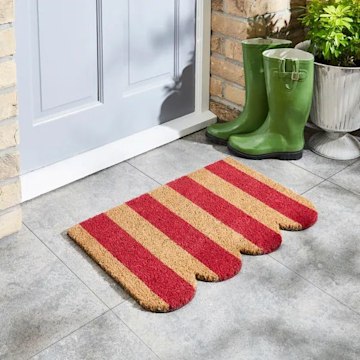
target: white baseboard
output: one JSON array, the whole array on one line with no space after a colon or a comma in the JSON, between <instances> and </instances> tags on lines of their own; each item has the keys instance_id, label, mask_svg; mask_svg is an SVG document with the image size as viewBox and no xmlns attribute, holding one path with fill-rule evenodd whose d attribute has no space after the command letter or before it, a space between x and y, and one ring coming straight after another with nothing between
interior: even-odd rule
<instances>
[{"instance_id":1,"label":"white baseboard","mask_svg":"<svg viewBox=\"0 0 360 360\"><path fill-rule=\"evenodd\" d=\"M24 202L61 187L99 171L107 168L138 155L161 146L206 127L216 121L216 117L210 110L199 114L195 113L146 130L117 141L43 168L28 173L21 176L22 196L22 202Z\"/></svg>"}]
</instances>

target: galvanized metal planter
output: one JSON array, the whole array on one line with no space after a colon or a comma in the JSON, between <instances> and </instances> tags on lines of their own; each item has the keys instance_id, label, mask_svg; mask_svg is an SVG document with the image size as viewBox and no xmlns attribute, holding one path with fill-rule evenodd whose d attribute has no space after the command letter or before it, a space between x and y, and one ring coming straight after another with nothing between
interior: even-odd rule
<instances>
[{"instance_id":1,"label":"galvanized metal planter","mask_svg":"<svg viewBox=\"0 0 360 360\"><path fill-rule=\"evenodd\" d=\"M360 129L360 67L347 67L333 66L315 63L315 80L313 100L311 114L311 119L314 124L325 131L314 135L309 141L309 147L316 153L329 158L341 160L348 160L360 157L360 143L358 139L347 133ZM308 49L310 44L308 41L299 44L297 47L304 50Z\"/></svg>"}]
</instances>

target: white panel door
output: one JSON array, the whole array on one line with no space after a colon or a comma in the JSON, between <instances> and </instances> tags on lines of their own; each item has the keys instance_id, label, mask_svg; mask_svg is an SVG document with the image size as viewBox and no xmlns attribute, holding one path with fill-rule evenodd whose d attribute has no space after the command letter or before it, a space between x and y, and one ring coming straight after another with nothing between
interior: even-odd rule
<instances>
[{"instance_id":1,"label":"white panel door","mask_svg":"<svg viewBox=\"0 0 360 360\"><path fill-rule=\"evenodd\" d=\"M193 112L195 104L195 0L16 0L17 14L16 20L18 81L19 92L22 174L31 171L98 147L143 130Z\"/></svg>"}]
</instances>

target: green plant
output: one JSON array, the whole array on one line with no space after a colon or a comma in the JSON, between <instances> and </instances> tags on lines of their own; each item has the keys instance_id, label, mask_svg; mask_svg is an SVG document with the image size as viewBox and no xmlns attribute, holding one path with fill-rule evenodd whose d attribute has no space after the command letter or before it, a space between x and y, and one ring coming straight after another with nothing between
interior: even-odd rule
<instances>
[{"instance_id":1,"label":"green plant","mask_svg":"<svg viewBox=\"0 0 360 360\"><path fill-rule=\"evenodd\" d=\"M306 26L308 30L308 37L311 41L311 49L318 61L326 64L342 66L360 66L360 0L312 0L307 5L305 15L300 18L302 24Z\"/></svg>"}]
</instances>

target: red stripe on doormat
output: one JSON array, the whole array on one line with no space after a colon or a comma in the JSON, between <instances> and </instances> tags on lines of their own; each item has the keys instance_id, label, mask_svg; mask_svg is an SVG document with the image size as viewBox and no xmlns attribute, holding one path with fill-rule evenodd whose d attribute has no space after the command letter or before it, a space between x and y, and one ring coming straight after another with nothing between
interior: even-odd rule
<instances>
[{"instance_id":1,"label":"red stripe on doormat","mask_svg":"<svg viewBox=\"0 0 360 360\"><path fill-rule=\"evenodd\" d=\"M167 208L148 194L142 196L128 202L127 205L152 224L161 231L173 241L180 246L214 272L218 275L220 280L224 280L237 274L241 268L241 260L224 249L177 215L172 212Z\"/></svg>"},{"instance_id":2,"label":"red stripe on doormat","mask_svg":"<svg viewBox=\"0 0 360 360\"><path fill-rule=\"evenodd\" d=\"M304 229L314 224L317 219L317 212L290 198L268 185L254 178L234 167L224 161L220 161L206 167L206 169L228 182L244 191L280 213L301 224Z\"/></svg>"},{"instance_id":3,"label":"red stripe on doormat","mask_svg":"<svg viewBox=\"0 0 360 360\"><path fill-rule=\"evenodd\" d=\"M225 224L242 235L247 239L263 250L266 253L272 252L280 246L281 242L281 235L272 230L236 207L210 191L195 181L188 177L183 177L168 184L168 186L172 188L179 193L200 207Z\"/></svg>"},{"instance_id":4,"label":"red stripe on doormat","mask_svg":"<svg viewBox=\"0 0 360 360\"><path fill-rule=\"evenodd\" d=\"M156 294L167 303L169 304L170 310L179 308L188 303L193 297L195 293L195 289L171 269L164 264L109 218L104 213L82 223L81 226L118 260L140 279Z\"/></svg>"}]
</instances>

